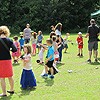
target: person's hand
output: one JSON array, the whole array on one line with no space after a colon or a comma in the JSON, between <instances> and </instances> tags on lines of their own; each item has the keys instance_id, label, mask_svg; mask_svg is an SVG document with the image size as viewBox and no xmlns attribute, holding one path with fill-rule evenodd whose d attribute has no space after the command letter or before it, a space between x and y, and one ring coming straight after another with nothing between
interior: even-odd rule
<instances>
[{"instance_id":1,"label":"person's hand","mask_svg":"<svg viewBox=\"0 0 100 100\"><path fill-rule=\"evenodd\" d=\"M46 64L48 61L48 59L46 59L45 62Z\"/></svg>"}]
</instances>

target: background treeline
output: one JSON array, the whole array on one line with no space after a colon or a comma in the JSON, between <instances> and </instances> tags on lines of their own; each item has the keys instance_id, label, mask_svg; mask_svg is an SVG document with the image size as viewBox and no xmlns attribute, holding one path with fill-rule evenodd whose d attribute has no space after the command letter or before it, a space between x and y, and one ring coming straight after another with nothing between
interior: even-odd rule
<instances>
[{"instance_id":1,"label":"background treeline","mask_svg":"<svg viewBox=\"0 0 100 100\"><path fill-rule=\"evenodd\" d=\"M31 29L35 31L39 30L46 31L50 32L50 26L53 25L58 24L56 23L61 22L63 25L63 31L65 31L76 30L86 28L89 23L89 19L90 21L91 16L90 16L92 12L97 11L95 10L100 9L100 0L0 0L0 25L8 25L10 28L14 33L22 31L25 27L25 26L28 22L31 26Z\"/></svg>"}]
</instances>

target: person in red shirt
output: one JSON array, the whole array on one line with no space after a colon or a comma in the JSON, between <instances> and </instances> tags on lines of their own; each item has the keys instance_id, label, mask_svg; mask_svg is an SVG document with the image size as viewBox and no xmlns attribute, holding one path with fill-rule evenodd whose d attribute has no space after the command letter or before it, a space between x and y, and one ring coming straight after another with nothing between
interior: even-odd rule
<instances>
[{"instance_id":1,"label":"person in red shirt","mask_svg":"<svg viewBox=\"0 0 100 100\"><path fill-rule=\"evenodd\" d=\"M82 57L83 55L83 50L82 52L83 46L83 42L82 33L80 32L79 31L77 39L78 47L79 51L77 52L79 52L77 56L78 56Z\"/></svg>"}]
</instances>

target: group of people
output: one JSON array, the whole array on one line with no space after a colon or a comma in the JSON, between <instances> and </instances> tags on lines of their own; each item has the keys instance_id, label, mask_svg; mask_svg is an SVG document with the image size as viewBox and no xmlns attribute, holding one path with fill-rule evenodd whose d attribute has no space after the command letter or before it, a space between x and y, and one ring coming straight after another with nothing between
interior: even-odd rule
<instances>
[{"instance_id":1,"label":"group of people","mask_svg":"<svg viewBox=\"0 0 100 100\"><path fill-rule=\"evenodd\" d=\"M24 28L23 34L20 35L20 39L18 39L18 36L14 36L13 38L13 42L11 39L9 39L10 32L7 26L0 26L0 77L2 92L3 92L0 96L7 96L7 92L11 94L14 94L14 87L13 72L12 57L15 65L20 59L23 63L23 69L20 82L21 86L23 89L32 88L37 86L36 81L34 74L32 70L32 66L31 62L32 60L32 56L35 56L36 54L36 48L38 48L38 54L39 60L38 58L37 63L45 65L43 71L41 75L42 77L47 79L48 78L52 79L54 78L54 74L58 73L59 71L56 66L57 64L61 63L62 59L62 53L63 49L65 49L64 51L66 54L68 47L68 43L69 41L72 45L74 44L70 38L70 33L66 33L66 34L65 38L62 38L62 34L61 33L62 29L62 25L63 24L59 23L55 26L51 26L51 31L50 36L47 40L46 38L46 44L44 44L42 43L43 37L42 31L38 31L38 33L32 31L29 24L27 24L25 30ZM90 23L92 24L88 27L88 31L85 37L85 38L89 37L88 45L89 53L89 58L88 62L91 63L92 50L94 51L95 59L96 63L98 61L97 57L98 51L97 53L98 45L98 40L99 32L100 32L99 28L96 24L94 19L91 19ZM77 56L82 57L83 57L83 51L82 53L83 45L83 37L81 32L79 32L76 40L77 42L79 51ZM6 91L6 85L5 78L9 78L10 90ZM44 62L44 53L47 49L46 58ZM11 55L10 51L12 51L12 55ZM31 44L30 46L30 42L31 40Z\"/></svg>"}]
</instances>

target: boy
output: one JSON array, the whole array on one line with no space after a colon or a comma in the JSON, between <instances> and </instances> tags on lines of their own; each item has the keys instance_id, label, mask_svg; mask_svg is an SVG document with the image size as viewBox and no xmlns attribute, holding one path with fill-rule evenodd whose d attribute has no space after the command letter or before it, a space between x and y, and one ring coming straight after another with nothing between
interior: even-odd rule
<instances>
[{"instance_id":1,"label":"boy","mask_svg":"<svg viewBox=\"0 0 100 100\"><path fill-rule=\"evenodd\" d=\"M24 40L23 35L20 35L20 40L19 40L21 51L23 49L24 45Z\"/></svg>"},{"instance_id":2,"label":"boy","mask_svg":"<svg viewBox=\"0 0 100 100\"><path fill-rule=\"evenodd\" d=\"M45 67L45 74L42 76L45 78L49 77L48 76L48 69L50 69L50 74L51 72L50 78L53 79L54 78L53 74L54 75L53 65L54 59L54 49L52 45L53 43L51 39L47 39L46 41L48 48L46 59L45 64L46 62Z\"/></svg>"},{"instance_id":3,"label":"boy","mask_svg":"<svg viewBox=\"0 0 100 100\"><path fill-rule=\"evenodd\" d=\"M79 51L79 52L77 56L83 57L82 51L83 47L83 42L82 33L80 31L78 34L77 40Z\"/></svg>"},{"instance_id":4,"label":"boy","mask_svg":"<svg viewBox=\"0 0 100 100\"><path fill-rule=\"evenodd\" d=\"M68 48L68 42L71 42L70 37L70 33L66 33L66 37L64 39L64 46L65 50L64 53L68 53L66 52Z\"/></svg>"}]
</instances>

